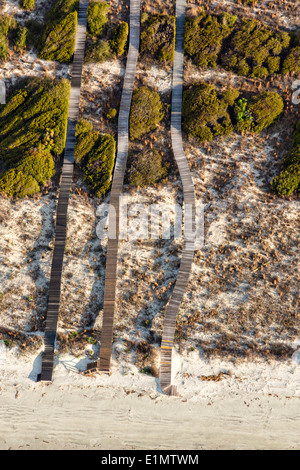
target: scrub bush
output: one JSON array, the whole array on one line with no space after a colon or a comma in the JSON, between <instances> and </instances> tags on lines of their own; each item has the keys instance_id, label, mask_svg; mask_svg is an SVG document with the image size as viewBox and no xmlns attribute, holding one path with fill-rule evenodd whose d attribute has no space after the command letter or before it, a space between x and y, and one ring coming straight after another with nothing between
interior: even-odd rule
<instances>
[{"instance_id":1,"label":"scrub bush","mask_svg":"<svg viewBox=\"0 0 300 470\"><path fill-rule=\"evenodd\" d=\"M225 97L217 91L216 87L203 82L198 83L183 92L183 105L182 109L183 125L183 129L188 135L192 135L200 141L211 141L215 136L222 135L227 135L231 133L233 129L233 125L228 110L229 103L233 102L235 96L237 97L238 93L230 89L225 93Z\"/></svg>"},{"instance_id":2,"label":"scrub bush","mask_svg":"<svg viewBox=\"0 0 300 470\"><path fill-rule=\"evenodd\" d=\"M175 16L154 15L152 16L147 15L141 23L141 44L140 48L141 52L153 59L157 59L161 62L172 62L174 57L175 45Z\"/></svg>"},{"instance_id":3,"label":"scrub bush","mask_svg":"<svg viewBox=\"0 0 300 470\"><path fill-rule=\"evenodd\" d=\"M87 27L88 33L92 36L100 36L103 32L106 25L108 21L107 14L110 8L106 2L102 1L101 2L91 1L88 8L88 20Z\"/></svg>"},{"instance_id":4,"label":"scrub bush","mask_svg":"<svg viewBox=\"0 0 300 470\"><path fill-rule=\"evenodd\" d=\"M77 123L76 133L75 160L84 172L84 179L90 188L96 195L98 197L104 196L110 187L115 160L116 150L116 143L114 138L108 134L102 135L98 132L94 131L92 124L85 120L82 120Z\"/></svg>"},{"instance_id":5,"label":"scrub bush","mask_svg":"<svg viewBox=\"0 0 300 470\"><path fill-rule=\"evenodd\" d=\"M43 48L40 53L40 58L45 60L49 60L56 61L63 63L70 63L74 53L75 49L75 44L77 24L77 12L75 11L66 16L62 21L53 28L47 37Z\"/></svg>"},{"instance_id":6,"label":"scrub bush","mask_svg":"<svg viewBox=\"0 0 300 470\"><path fill-rule=\"evenodd\" d=\"M128 24L127 22L123 22L118 25L115 28L112 34L112 39L111 37L110 44L112 49L118 56L122 56L125 53L128 40L129 28Z\"/></svg>"},{"instance_id":7,"label":"scrub bush","mask_svg":"<svg viewBox=\"0 0 300 470\"><path fill-rule=\"evenodd\" d=\"M35 0L21 0L19 1L21 9L29 10L33 10L35 7Z\"/></svg>"},{"instance_id":8,"label":"scrub bush","mask_svg":"<svg viewBox=\"0 0 300 470\"><path fill-rule=\"evenodd\" d=\"M221 58L222 65L227 69L235 72L240 75L244 75L259 78L264 78L270 74L279 71L280 61L280 54L289 47L291 38L287 32L274 31L257 20L244 19L241 24L236 29L228 41L225 51Z\"/></svg>"},{"instance_id":9,"label":"scrub bush","mask_svg":"<svg viewBox=\"0 0 300 470\"><path fill-rule=\"evenodd\" d=\"M185 53L190 56L198 67L214 67L217 65L218 57L222 47L224 39L227 38L232 31L236 20L236 16L232 16L226 13L219 16L211 15L207 15L203 13L202 15L186 19L184 45Z\"/></svg>"},{"instance_id":10,"label":"scrub bush","mask_svg":"<svg viewBox=\"0 0 300 470\"><path fill-rule=\"evenodd\" d=\"M151 185L161 180L167 176L168 170L168 165L163 164L161 154L156 150L151 149L140 153L135 157L131 166L128 172L128 177L127 177L129 185L134 186L139 186L141 187Z\"/></svg>"},{"instance_id":11,"label":"scrub bush","mask_svg":"<svg viewBox=\"0 0 300 470\"><path fill-rule=\"evenodd\" d=\"M293 146L291 150L287 153L283 160L282 165L282 170L279 176L275 177L272 182L272 190L281 196L289 195L300 188L300 122L299 120L297 124L296 124L293 136Z\"/></svg>"},{"instance_id":12,"label":"scrub bush","mask_svg":"<svg viewBox=\"0 0 300 470\"><path fill-rule=\"evenodd\" d=\"M130 114L129 131L131 140L139 139L145 134L155 129L157 125L164 117L163 106L159 94L145 86L141 86L133 92L132 102Z\"/></svg>"},{"instance_id":13,"label":"scrub bush","mask_svg":"<svg viewBox=\"0 0 300 470\"><path fill-rule=\"evenodd\" d=\"M50 79L31 79L30 81L26 80L22 87L9 97L7 104L0 111L0 159L3 160L6 166L10 166L19 162L21 156L31 149L36 148L40 145L44 148L56 154L61 154L64 150L66 135L68 112L68 106L70 90L70 84L68 80L64 79L54 81Z\"/></svg>"}]
</instances>

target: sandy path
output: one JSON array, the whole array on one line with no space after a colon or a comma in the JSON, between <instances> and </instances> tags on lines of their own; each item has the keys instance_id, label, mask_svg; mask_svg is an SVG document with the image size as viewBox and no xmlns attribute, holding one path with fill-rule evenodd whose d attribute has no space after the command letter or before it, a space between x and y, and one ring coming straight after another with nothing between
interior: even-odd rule
<instances>
[{"instance_id":1,"label":"sandy path","mask_svg":"<svg viewBox=\"0 0 300 470\"><path fill-rule=\"evenodd\" d=\"M182 449L299 449L300 425L299 398L262 397L258 394L231 396L201 400L195 403L176 398L165 397L157 399L146 397L138 397L137 393L127 394L123 391L98 386L86 388L69 385L48 385L39 384L17 391L18 386L10 386L0 392L0 449L48 449L85 449L89 448L110 450L115 449L152 449L171 450Z\"/></svg>"}]
</instances>

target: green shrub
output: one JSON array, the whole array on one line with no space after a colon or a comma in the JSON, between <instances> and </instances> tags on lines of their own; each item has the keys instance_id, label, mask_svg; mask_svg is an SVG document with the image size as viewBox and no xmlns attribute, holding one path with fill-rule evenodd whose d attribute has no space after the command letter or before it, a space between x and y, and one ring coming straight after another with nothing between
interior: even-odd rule
<instances>
[{"instance_id":1,"label":"green shrub","mask_svg":"<svg viewBox=\"0 0 300 470\"><path fill-rule=\"evenodd\" d=\"M19 164L15 167L17 171L20 171L27 175L31 175L35 179L39 185L44 185L47 181L51 179L55 172L53 158L50 152L43 150L41 146L37 149L31 149L27 154L26 153Z\"/></svg>"},{"instance_id":2,"label":"green shrub","mask_svg":"<svg viewBox=\"0 0 300 470\"><path fill-rule=\"evenodd\" d=\"M116 145L114 138L110 135L106 134L99 137L91 151L86 156L84 166L84 178L89 187L94 191L97 197L103 197L110 188L115 159Z\"/></svg>"},{"instance_id":3,"label":"green shrub","mask_svg":"<svg viewBox=\"0 0 300 470\"><path fill-rule=\"evenodd\" d=\"M269 75L269 71L266 67L257 65L253 67L251 76L255 78L265 78Z\"/></svg>"},{"instance_id":4,"label":"green shrub","mask_svg":"<svg viewBox=\"0 0 300 470\"><path fill-rule=\"evenodd\" d=\"M182 108L183 128L188 135L192 135L200 141L210 141L215 137L219 135L227 135L231 133L234 127L231 117L232 116L235 123L235 130L239 132L260 132L274 122L282 112L284 106L282 98L276 92L264 92L259 95L252 97L249 101L243 97L239 98L239 91L230 88L219 94L215 86L202 82L192 86L183 92L183 104Z\"/></svg>"},{"instance_id":5,"label":"green shrub","mask_svg":"<svg viewBox=\"0 0 300 470\"><path fill-rule=\"evenodd\" d=\"M46 30L45 32L47 36L54 26L58 24L67 16L71 13L78 11L79 4L79 0L58 0L54 3L53 7L48 10L45 16Z\"/></svg>"},{"instance_id":6,"label":"green shrub","mask_svg":"<svg viewBox=\"0 0 300 470\"><path fill-rule=\"evenodd\" d=\"M0 193L4 193L9 197L16 196L20 198L34 194L40 190L40 186L46 183L55 173L54 166L54 162L50 152L45 152L41 147L37 149L33 149L27 153L15 167L2 174L0 178Z\"/></svg>"},{"instance_id":7,"label":"green shrub","mask_svg":"<svg viewBox=\"0 0 300 470\"><path fill-rule=\"evenodd\" d=\"M164 117L163 106L159 94L145 86L143 86L133 91L132 103L131 107L129 124L130 132L130 139L133 140L138 139L148 132L155 129L157 125Z\"/></svg>"},{"instance_id":8,"label":"green shrub","mask_svg":"<svg viewBox=\"0 0 300 470\"><path fill-rule=\"evenodd\" d=\"M27 35L28 40L28 44L32 45L39 51L41 50L42 46L42 40L44 32L44 27L43 23L33 18L28 20L27 20L25 24L28 32Z\"/></svg>"},{"instance_id":9,"label":"green shrub","mask_svg":"<svg viewBox=\"0 0 300 470\"><path fill-rule=\"evenodd\" d=\"M273 57L275 56L269 56L266 60L266 66L270 74L279 73L280 69L280 58L279 56Z\"/></svg>"},{"instance_id":10,"label":"green shrub","mask_svg":"<svg viewBox=\"0 0 300 470\"><path fill-rule=\"evenodd\" d=\"M29 196L39 191L40 188L37 182L31 175L27 175L22 172L15 169L11 169L4 173L0 178L0 194L3 193L9 197L16 196L22 198L26 196Z\"/></svg>"},{"instance_id":11,"label":"green shrub","mask_svg":"<svg viewBox=\"0 0 300 470\"><path fill-rule=\"evenodd\" d=\"M207 15L203 13L202 15L186 19L184 45L185 53L189 55L198 66L203 67L215 67L217 64L218 56L221 50L224 41L232 31L236 20L236 16L232 16L226 13L219 16L213 15Z\"/></svg>"},{"instance_id":12,"label":"green shrub","mask_svg":"<svg viewBox=\"0 0 300 470\"><path fill-rule=\"evenodd\" d=\"M148 151L142 152L135 156L133 163L130 168L128 172L128 183L132 186L139 186L141 187L151 185L161 180L167 176L168 170L168 165L163 165L162 161L162 157L160 153L156 150L149 149Z\"/></svg>"},{"instance_id":13,"label":"green shrub","mask_svg":"<svg viewBox=\"0 0 300 470\"><path fill-rule=\"evenodd\" d=\"M110 186L114 166L116 149L116 144L114 139L110 134L102 135L98 132L94 131L92 123L82 119L78 123L76 129L75 160L77 164L81 167L84 173L84 179L90 188L98 197L102 197L108 190Z\"/></svg>"},{"instance_id":14,"label":"green shrub","mask_svg":"<svg viewBox=\"0 0 300 470\"><path fill-rule=\"evenodd\" d=\"M291 49L291 50L283 62L282 71L283 74L289 74L293 73L298 74L300 73L300 46L295 47Z\"/></svg>"},{"instance_id":15,"label":"green shrub","mask_svg":"<svg viewBox=\"0 0 300 470\"><path fill-rule=\"evenodd\" d=\"M88 8L88 21L87 25L88 33L92 36L100 36L103 32L106 25L108 21L107 14L110 8L110 6L104 1L99 2L91 1Z\"/></svg>"},{"instance_id":16,"label":"green shrub","mask_svg":"<svg viewBox=\"0 0 300 470\"><path fill-rule=\"evenodd\" d=\"M7 36L10 31L14 30L17 26L17 22L13 16L8 14L5 14L0 17L0 34L2 34L5 36Z\"/></svg>"},{"instance_id":17,"label":"green shrub","mask_svg":"<svg viewBox=\"0 0 300 470\"><path fill-rule=\"evenodd\" d=\"M238 93L229 88L229 93L223 92L223 95L218 92L215 86L201 82L193 86L183 92L183 104L182 108L183 128L188 135L192 135L200 141L211 141L215 136L222 135L227 135L232 132L233 126L229 112L229 103L234 103L234 97L238 98Z\"/></svg>"},{"instance_id":18,"label":"green shrub","mask_svg":"<svg viewBox=\"0 0 300 470\"><path fill-rule=\"evenodd\" d=\"M6 166L10 166L19 162L22 155L31 149L38 148L40 144L45 148L57 154L61 154L64 149L65 144L68 112L68 105L70 90L70 82L65 79L53 81L52 79L44 79L37 78L25 81L22 87L9 97L7 104L0 111L0 159L4 160Z\"/></svg>"},{"instance_id":19,"label":"green shrub","mask_svg":"<svg viewBox=\"0 0 300 470\"><path fill-rule=\"evenodd\" d=\"M106 114L107 119L111 120L115 120L115 119L117 116L117 109L113 108L110 108L108 111L107 116Z\"/></svg>"},{"instance_id":20,"label":"green shrub","mask_svg":"<svg viewBox=\"0 0 300 470\"><path fill-rule=\"evenodd\" d=\"M19 25L18 26L16 33L15 41L14 42L17 50L20 51L24 50L26 48L28 37L28 30L25 26Z\"/></svg>"},{"instance_id":21,"label":"green shrub","mask_svg":"<svg viewBox=\"0 0 300 470\"><path fill-rule=\"evenodd\" d=\"M222 92L223 99L229 106L233 106L239 95L240 94L238 90L234 88L228 88Z\"/></svg>"},{"instance_id":22,"label":"green shrub","mask_svg":"<svg viewBox=\"0 0 300 470\"><path fill-rule=\"evenodd\" d=\"M110 43L109 41L104 39L100 39L99 41L96 41L89 45L86 50L85 57L85 62L90 63L101 63L106 61L110 59L111 57L111 52Z\"/></svg>"},{"instance_id":23,"label":"green shrub","mask_svg":"<svg viewBox=\"0 0 300 470\"><path fill-rule=\"evenodd\" d=\"M21 197L32 195L40 190L40 186L45 184L55 173L53 158L51 152L62 153L65 143L68 113L68 104L70 89L70 82L65 79L58 81L37 78L29 80L23 80L23 86L10 97L7 103L0 111L0 157L3 161L7 170L0 176L0 191L10 197L14 196Z\"/></svg>"},{"instance_id":24,"label":"green shrub","mask_svg":"<svg viewBox=\"0 0 300 470\"><path fill-rule=\"evenodd\" d=\"M93 124L83 119L78 122L76 128L76 138L74 158L76 163L79 164L83 163L87 154L91 151L95 144L95 143L99 137L99 133L93 130Z\"/></svg>"},{"instance_id":25,"label":"green shrub","mask_svg":"<svg viewBox=\"0 0 300 470\"><path fill-rule=\"evenodd\" d=\"M253 117L253 123L252 128L254 132L260 132L264 129L270 126L278 117L282 112L284 108L284 103L282 98L279 94L275 92L266 91L253 98L249 102L249 111Z\"/></svg>"},{"instance_id":26,"label":"green shrub","mask_svg":"<svg viewBox=\"0 0 300 470\"><path fill-rule=\"evenodd\" d=\"M64 63L70 63L74 53L75 49L75 44L77 24L77 12L75 11L66 16L63 20L52 29L47 38L45 42L44 46L39 55L41 59L47 60L58 61Z\"/></svg>"},{"instance_id":27,"label":"green shrub","mask_svg":"<svg viewBox=\"0 0 300 470\"><path fill-rule=\"evenodd\" d=\"M290 195L299 188L300 182L300 161L298 164L292 165L287 169L282 171L279 176L275 177L272 182L272 190L281 196Z\"/></svg>"},{"instance_id":28,"label":"green shrub","mask_svg":"<svg viewBox=\"0 0 300 470\"><path fill-rule=\"evenodd\" d=\"M293 146L291 150L287 153L283 160L282 165L282 170L279 176L274 178L271 185L274 192L281 196L288 195L299 189L300 185L300 121L298 121L295 127L293 135Z\"/></svg>"},{"instance_id":29,"label":"green shrub","mask_svg":"<svg viewBox=\"0 0 300 470\"><path fill-rule=\"evenodd\" d=\"M112 37L110 43L113 50L118 56L122 56L125 53L128 40L129 28L129 27L127 22L123 22L118 25L115 28L112 34Z\"/></svg>"},{"instance_id":30,"label":"green shrub","mask_svg":"<svg viewBox=\"0 0 300 470\"><path fill-rule=\"evenodd\" d=\"M40 52L40 58L48 60L56 60L69 63L74 52L77 22L77 13L79 4L79 0L58 0L54 5L45 15L43 27L43 31L40 38L35 38L34 43ZM28 28L32 27L31 37L35 30L39 30L39 25L34 21L28 24Z\"/></svg>"},{"instance_id":31,"label":"green shrub","mask_svg":"<svg viewBox=\"0 0 300 470\"><path fill-rule=\"evenodd\" d=\"M4 34L0 33L0 61L2 60L6 60L9 52L9 47L8 40Z\"/></svg>"},{"instance_id":32,"label":"green shrub","mask_svg":"<svg viewBox=\"0 0 300 470\"><path fill-rule=\"evenodd\" d=\"M6 61L5 60L7 59L9 52L9 40L8 36L10 32L14 30L17 26L17 22L16 21L12 15L5 14L0 17L0 60Z\"/></svg>"},{"instance_id":33,"label":"green shrub","mask_svg":"<svg viewBox=\"0 0 300 470\"><path fill-rule=\"evenodd\" d=\"M141 43L140 48L141 52L147 55L153 59L157 59L161 62L173 62L175 46L175 16L154 15L152 16L147 15L142 23L141 28Z\"/></svg>"},{"instance_id":34,"label":"green shrub","mask_svg":"<svg viewBox=\"0 0 300 470\"><path fill-rule=\"evenodd\" d=\"M237 122L244 122L246 121L251 122L253 121L253 117L251 113L248 108L248 100L245 98L240 98L235 104L234 108L234 112L235 118Z\"/></svg>"},{"instance_id":35,"label":"green shrub","mask_svg":"<svg viewBox=\"0 0 300 470\"><path fill-rule=\"evenodd\" d=\"M261 23L257 20L252 20L244 19L241 25L238 26L230 38L226 47L226 53L222 54L221 61L223 65L226 69L232 70L240 75L252 76L262 78L279 70L280 58L280 54L289 47L291 38L287 32L282 32L274 31Z\"/></svg>"},{"instance_id":36,"label":"green shrub","mask_svg":"<svg viewBox=\"0 0 300 470\"><path fill-rule=\"evenodd\" d=\"M19 0L20 6L22 9L29 10L33 10L35 7L35 0Z\"/></svg>"},{"instance_id":37,"label":"green shrub","mask_svg":"<svg viewBox=\"0 0 300 470\"><path fill-rule=\"evenodd\" d=\"M239 99L235 104L234 109L234 115L237 123L236 128L237 132L250 131L258 133L272 124L283 111L284 105L282 98L275 92L270 92L266 91L256 96L252 97L249 101L244 98Z\"/></svg>"}]
</instances>

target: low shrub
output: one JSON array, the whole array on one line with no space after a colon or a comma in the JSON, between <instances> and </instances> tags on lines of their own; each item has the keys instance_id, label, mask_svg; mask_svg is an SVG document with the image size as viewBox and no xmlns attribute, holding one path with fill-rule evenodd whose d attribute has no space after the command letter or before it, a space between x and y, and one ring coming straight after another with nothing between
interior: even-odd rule
<instances>
[{"instance_id":1,"label":"low shrub","mask_svg":"<svg viewBox=\"0 0 300 470\"><path fill-rule=\"evenodd\" d=\"M94 191L97 197L103 197L110 188L115 159L116 145L114 138L109 134L99 136L93 148L86 156L84 166L84 178L89 187Z\"/></svg>"},{"instance_id":2,"label":"low shrub","mask_svg":"<svg viewBox=\"0 0 300 470\"><path fill-rule=\"evenodd\" d=\"M100 36L103 32L106 25L108 21L107 14L110 8L110 6L104 1L99 2L95 1L90 1L88 9L88 16L87 29L88 33L92 36Z\"/></svg>"},{"instance_id":3,"label":"low shrub","mask_svg":"<svg viewBox=\"0 0 300 470\"><path fill-rule=\"evenodd\" d=\"M50 10L45 14L43 29L43 33L40 38L34 41L36 46L39 50L39 57L45 60L55 60L62 62L69 63L74 53L77 23L77 16L79 1L77 0L58 0ZM37 30L37 26L34 21L33 23L27 25L32 26Z\"/></svg>"},{"instance_id":4,"label":"low shrub","mask_svg":"<svg viewBox=\"0 0 300 470\"><path fill-rule=\"evenodd\" d=\"M298 46L291 49L291 50L283 62L282 71L283 74L292 74L290 73L300 74L300 46Z\"/></svg>"},{"instance_id":5,"label":"low shrub","mask_svg":"<svg viewBox=\"0 0 300 470\"><path fill-rule=\"evenodd\" d=\"M253 117L253 121L252 130L255 132L260 132L264 129L268 127L279 117L282 112L284 108L284 103L282 98L279 94L275 92L266 91L252 98L249 102L248 108Z\"/></svg>"},{"instance_id":6,"label":"low shrub","mask_svg":"<svg viewBox=\"0 0 300 470\"><path fill-rule=\"evenodd\" d=\"M26 196L29 196L39 191L40 188L37 182L31 175L27 175L22 172L15 169L11 169L4 173L0 178L0 194L3 193L9 197L16 196L22 198Z\"/></svg>"},{"instance_id":7,"label":"low shrub","mask_svg":"<svg viewBox=\"0 0 300 470\"><path fill-rule=\"evenodd\" d=\"M26 49L28 38L28 30L25 26L19 25L18 26L16 31L15 44L16 48L18 51L22 51L25 49Z\"/></svg>"},{"instance_id":8,"label":"low shrub","mask_svg":"<svg viewBox=\"0 0 300 470\"><path fill-rule=\"evenodd\" d=\"M234 97L238 98L238 92L234 91L230 89L225 92L225 97L217 91L216 87L205 82L201 82L193 86L183 92L183 104L182 108L183 128L188 135L192 135L200 141L210 141L215 137L219 135L227 135L231 133L233 129L233 124L228 110L229 104L234 102Z\"/></svg>"},{"instance_id":9,"label":"low shrub","mask_svg":"<svg viewBox=\"0 0 300 470\"><path fill-rule=\"evenodd\" d=\"M234 88L228 88L222 92L223 101L229 105L229 106L233 106L240 94L238 90Z\"/></svg>"},{"instance_id":10,"label":"low shrub","mask_svg":"<svg viewBox=\"0 0 300 470\"><path fill-rule=\"evenodd\" d=\"M78 122L76 128L76 135L75 133L76 138L75 149L74 157L77 164L81 165L81 162L84 163L84 160L87 154L91 151L95 144L99 136L98 132L94 131L92 123L91 123L83 119Z\"/></svg>"},{"instance_id":11,"label":"low shrub","mask_svg":"<svg viewBox=\"0 0 300 470\"><path fill-rule=\"evenodd\" d=\"M34 194L40 190L40 186L45 184L55 173L54 166L54 162L51 153L43 150L41 147L37 149L33 149L27 153L15 167L2 174L0 178L0 193L4 193L9 197L15 196L20 198Z\"/></svg>"},{"instance_id":12,"label":"low shrub","mask_svg":"<svg viewBox=\"0 0 300 470\"><path fill-rule=\"evenodd\" d=\"M68 80L64 79L54 82L49 79L37 79L23 80L23 86L10 96L7 103L0 111L0 157L3 161L7 170L0 176L0 191L10 197L14 196L19 197L29 196L39 191L41 186L45 184L55 173L55 166L51 152L61 154L65 146L68 112L68 105L70 89L70 84Z\"/></svg>"},{"instance_id":13,"label":"low shrub","mask_svg":"<svg viewBox=\"0 0 300 470\"><path fill-rule=\"evenodd\" d=\"M94 191L97 197L102 197L109 190L111 182L115 159L116 149L116 143L114 138L109 134L102 135L98 132L94 131L92 124L85 120L80 120L77 125L76 130L75 161L82 168L84 175L84 179L92 191Z\"/></svg>"},{"instance_id":14,"label":"low shrub","mask_svg":"<svg viewBox=\"0 0 300 470\"><path fill-rule=\"evenodd\" d=\"M283 99L275 92L264 92L248 100L244 97L239 97L239 91L230 88L220 93L217 91L216 87L205 82L201 82L192 86L183 92L183 104L182 108L183 124L183 129L188 135L192 135L200 141L210 141L215 137L219 135L229 135L234 129L238 132L259 132L268 127L279 117L283 110L284 106Z\"/></svg>"},{"instance_id":15,"label":"low shrub","mask_svg":"<svg viewBox=\"0 0 300 470\"><path fill-rule=\"evenodd\" d=\"M41 146L36 149L32 149L28 152L24 156L20 162L16 165L15 169L22 172L23 174L30 175L36 180L39 185L44 185L47 181L51 179L55 172L54 166L55 167L52 155L49 151L45 150Z\"/></svg>"},{"instance_id":16,"label":"low shrub","mask_svg":"<svg viewBox=\"0 0 300 470\"><path fill-rule=\"evenodd\" d=\"M232 31L236 20L236 16L232 16L226 13L219 16L213 15L208 15L204 13L202 15L186 19L184 45L185 53L191 57L196 64L201 67L215 67L217 64L218 56L221 50L224 41Z\"/></svg>"},{"instance_id":17,"label":"low shrub","mask_svg":"<svg viewBox=\"0 0 300 470\"><path fill-rule=\"evenodd\" d=\"M113 108L110 108L107 113L106 115L107 119L112 120L110 121L114 121L117 117L117 109Z\"/></svg>"},{"instance_id":18,"label":"low shrub","mask_svg":"<svg viewBox=\"0 0 300 470\"><path fill-rule=\"evenodd\" d=\"M134 89L132 100L130 115L129 126L130 139L133 140L138 139L148 132L155 129L157 125L164 117L163 106L159 94L145 86L142 86L135 90Z\"/></svg>"},{"instance_id":19,"label":"low shrub","mask_svg":"<svg viewBox=\"0 0 300 470\"><path fill-rule=\"evenodd\" d=\"M129 28L128 23L126 22L121 22L120 24L116 26L112 34L112 39L111 37L110 44L112 49L118 56L122 56L125 53L128 40Z\"/></svg>"},{"instance_id":20,"label":"low shrub","mask_svg":"<svg viewBox=\"0 0 300 470\"><path fill-rule=\"evenodd\" d=\"M157 59L161 62L173 62L175 46L175 16L155 15L148 15L143 17L143 21L141 23L140 51L152 59Z\"/></svg>"},{"instance_id":21,"label":"low shrub","mask_svg":"<svg viewBox=\"0 0 300 470\"><path fill-rule=\"evenodd\" d=\"M137 186L142 187L152 185L166 177L168 173L168 165L163 163L161 154L157 150L149 149L148 151L142 152L135 156L130 167L128 171L127 181L130 186Z\"/></svg>"},{"instance_id":22,"label":"low shrub","mask_svg":"<svg viewBox=\"0 0 300 470\"><path fill-rule=\"evenodd\" d=\"M259 78L264 78L272 73L278 72L280 67L280 54L289 47L291 36L286 32L281 32L272 30L257 20L244 19L241 24L235 30L229 39L226 45L226 51L222 54L221 61L225 69L233 71L240 75L244 75Z\"/></svg>"},{"instance_id":23,"label":"low shrub","mask_svg":"<svg viewBox=\"0 0 300 470\"><path fill-rule=\"evenodd\" d=\"M57 154L61 154L64 150L66 135L68 112L68 106L70 90L70 82L65 79L57 80L36 78L29 80L25 80L22 86L8 98L7 104L0 111L0 157L4 162L6 166L14 165L20 161L21 156L31 149L41 147Z\"/></svg>"},{"instance_id":24,"label":"low shrub","mask_svg":"<svg viewBox=\"0 0 300 470\"><path fill-rule=\"evenodd\" d=\"M13 16L8 14L5 14L0 17L0 34L7 36L10 31L14 30L17 26L17 22Z\"/></svg>"},{"instance_id":25,"label":"low shrub","mask_svg":"<svg viewBox=\"0 0 300 470\"><path fill-rule=\"evenodd\" d=\"M77 12L75 11L68 15L58 24L53 28L49 34L39 55L41 59L48 60L56 61L64 63L70 63L74 53L75 49L75 44L77 24Z\"/></svg>"},{"instance_id":26,"label":"low shrub","mask_svg":"<svg viewBox=\"0 0 300 470\"><path fill-rule=\"evenodd\" d=\"M291 150L287 153L283 160L282 165L282 170L279 176L275 177L272 182L271 186L273 191L280 196L284 196L292 194L295 191L299 189L300 185L300 122L299 120L297 124L296 124L293 136L293 146Z\"/></svg>"},{"instance_id":27,"label":"low shrub","mask_svg":"<svg viewBox=\"0 0 300 470\"><path fill-rule=\"evenodd\" d=\"M13 32L16 28L17 27L17 23L13 16L11 15L5 14L0 17L0 60L4 62L7 58L9 54L9 33Z\"/></svg>"},{"instance_id":28,"label":"low shrub","mask_svg":"<svg viewBox=\"0 0 300 470\"><path fill-rule=\"evenodd\" d=\"M8 40L4 34L0 33L0 61L3 61L7 59L9 52L9 47Z\"/></svg>"},{"instance_id":29,"label":"low shrub","mask_svg":"<svg viewBox=\"0 0 300 470\"><path fill-rule=\"evenodd\" d=\"M110 42L105 39L101 39L91 44L86 48L85 57L85 62L90 63L101 63L106 61L110 59L112 54L111 51Z\"/></svg>"},{"instance_id":30,"label":"low shrub","mask_svg":"<svg viewBox=\"0 0 300 470\"><path fill-rule=\"evenodd\" d=\"M35 7L35 0L19 0L20 7L23 9L28 10L33 10Z\"/></svg>"}]
</instances>

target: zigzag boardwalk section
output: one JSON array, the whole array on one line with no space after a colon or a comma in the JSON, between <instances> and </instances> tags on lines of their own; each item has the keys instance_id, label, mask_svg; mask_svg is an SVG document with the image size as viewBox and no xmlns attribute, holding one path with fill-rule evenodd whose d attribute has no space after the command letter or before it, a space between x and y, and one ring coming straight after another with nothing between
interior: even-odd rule
<instances>
[{"instance_id":1,"label":"zigzag boardwalk section","mask_svg":"<svg viewBox=\"0 0 300 470\"><path fill-rule=\"evenodd\" d=\"M184 54L184 32L185 20L186 0L176 0L176 37L173 70L172 97L171 124L171 133L173 152L179 171L183 189L184 203L184 245L180 268L174 289L166 310L162 340L161 349L159 380L160 386L163 392L169 395L177 395L176 387L171 384L172 360L172 352L175 330L177 314L187 286L191 270L194 255L195 245L194 235L195 231L195 195L193 182L188 163L183 149L181 128L182 106L183 78Z\"/></svg>"},{"instance_id":2,"label":"zigzag boardwalk section","mask_svg":"<svg viewBox=\"0 0 300 470\"><path fill-rule=\"evenodd\" d=\"M37 380L48 381L52 381L53 364L54 354L54 348L59 311L63 262L66 241L67 229L67 216L70 190L72 185L74 162L75 134L79 111L80 90L82 71L85 49L87 22L87 11L89 0L80 0L78 15L78 22L76 36L75 51L72 66L72 74L68 121L60 190L56 213L56 222L54 250L51 271L47 314L44 341L44 350L42 358L42 369Z\"/></svg>"},{"instance_id":3,"label":"zigzag boardwalk section","mask_svg":"<svg viewBox=\"0 0 300 470\"><path fill-rule=\"evenodd\" d=\"M130 0L130 25L129 44L126 67L119 113L118 122L118 147L116 160L110 196L109 223L108 230L108 244L106 262L104 296L103 319L100 349L100 359L96 362L88 364L88 370L91 371L95 369L105 373L110 373L111 354L115 308L118 254L119 234L119 228L123 221L119 219L120 213L119 199L122 192L128 154L129 130L129 117L137 63L139 50L140 28L140 0Z\"/></svg>"}]
</instances>

